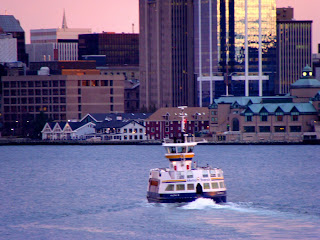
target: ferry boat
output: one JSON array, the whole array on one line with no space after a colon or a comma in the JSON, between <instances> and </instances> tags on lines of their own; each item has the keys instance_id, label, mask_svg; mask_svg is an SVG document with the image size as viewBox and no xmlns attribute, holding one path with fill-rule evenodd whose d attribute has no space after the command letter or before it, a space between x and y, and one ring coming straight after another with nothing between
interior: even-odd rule
<instances>
[{"instance_id":1,"label":"ferry boat","mask_svg":"<svg viewBox=\"0 0 320 240\"><path fill-rule=\"evenodd\" d=\"M203 167L197 166L196 162L193 162L194 152L194 147L198 144L192 135L183 134L183 139L179 142L169 142L165 140L162 145L166 151L165 156L169 161L169 168L159 168L151 169L149 175L149 182L147 192L147 198L149 202L171 203L180 202L190 202L195 200L198 198L208 198L212 199L217 203L222 203L227 201L227 196L223 173L222 169L212 167L208 165ZM181 125L182 132L184 132L185 126L185 116L183 112L184 107L178 107L182 109L181 118L182 118Z\"/></svg>"}]
</instances>

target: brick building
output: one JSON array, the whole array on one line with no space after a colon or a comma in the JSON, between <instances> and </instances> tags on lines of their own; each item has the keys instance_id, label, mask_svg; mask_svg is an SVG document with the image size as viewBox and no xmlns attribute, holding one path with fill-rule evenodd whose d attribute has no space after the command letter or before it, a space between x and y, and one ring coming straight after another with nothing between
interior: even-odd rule
<instances>
[{"instance_id":1,"label":"brick building","mask_svg":"<svg viewBox=\"0 0 320 240\"><path fill-rule=\"evenodd\" d=\"M181 138L181 110L178 108L162 108L158 110L147 119L146 120L146 133L148 139L160 140L166 138L175 139ZM209 109L204 107L192 107L184 109L184 113L186 117L186 133L194 134L202 132L205 132L209 130Z\"/></svg>"}]
</instances>

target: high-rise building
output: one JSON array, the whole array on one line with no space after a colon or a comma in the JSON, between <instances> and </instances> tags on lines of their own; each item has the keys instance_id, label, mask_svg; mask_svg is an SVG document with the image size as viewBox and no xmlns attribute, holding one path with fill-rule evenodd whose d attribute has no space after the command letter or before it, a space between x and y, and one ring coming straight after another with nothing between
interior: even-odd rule
<instances>
[{"instance_id":1,"label":"high-rise building","mask_svg":"<svg viewBox=\"0 0 320 240\"><path fill-rule=\"evenodd\" d=\"M174 107L183 105L192 106L196 106L196 89L194 71L194 20L193 16L194 12L194 1L190 0L139 0L140 24L140 62L140 108L147 108Z\"/></svg>"},{"instance_id":2,"label":"high-rise building","mask_svg":"<svg viewBox=\"0 0 320 240\"><path fill-rule=\"evenodd\" d=\"M102 32L104 33L86 34L79 35L79 59L82 60L89 55L105 56L105 65L111 66L128 65L139 65L139 34L129 33L120 33L118 34L114 33Z\"/></svg>"},{"instance_id":3,"label":"high-rise building","mask_svg":"<svg viewBox=\"0 0 320 240\"><path fill-rule=\"evenodd\" d=\"M312 21L299 21L293 20L293 10L292 8L291 20L287 17L282 15L278 18L277 25L277 38L278 46L277 44L278 74L278 83L276 86L276 93L283 94L289 93L290 85L299 79L303 68L307 65L312 66ZM281 9L282 12L291 12L290 7L288 11Z\"/></svg>"},{"instance_id":4,"label":"high-rise building","mask_svg":"<svg viewBox=\"0 0 320 240\"><path fill-rule=\"evenodd\" d=\"M258 84L259 66L259 40L261 40L262 77L264 77L263 86L263 95L274 95L274 85L276 74L276 0L261 0L261 16L259 13L259 1L255 0L220 0L218 4L217 22L218 30L218 46L219 70L224 73L228 73L228 80L230 80L230 93L237 96L250 95L258 95L259 88ZM249 88L246 93L245 79L249 80ZM261 39L258 38L261 32ZM247 69L247 77L246 74L246 67ZM261 26L259 23L261 20Z\"/></svg>"},{"instance_id":5,"label":"high-rise building","mask_svg":"<svg viewBox=\"0 0 320 240\"><path fill-rule=\"evenodd\" d=\"M12 15L0 15L0 33L11 34L12 34L13 38L17 38L17 51L18 57L17 55L18 61L20 61L26 63L28 62L28 55L26 54L25 41L25 33L20 24L19 20L18 20Z\"/></svg>"},{"instance_id":6,"label":"high-rise building","mask_svg":"<svg viewBox=\"0 0 320 240\"><path fill-rule=\"evenodd\" d=\"M17 39L12 37L12 34L1 34L0 32L0 63L12 62L16 62L17 60Z\"/></svg>"},{"instance_id":7,"label":"high-rise building","mask_svg":"<svg viewBox=\"0 0 320 240\"><path fill-rule=\"evenodd\" d=\"M277 8L276 12L277 16L277 21L289 21L293 20L294 16L294 9L291 7L288 7L284 8Z\"/></svg>"}]
</instances>

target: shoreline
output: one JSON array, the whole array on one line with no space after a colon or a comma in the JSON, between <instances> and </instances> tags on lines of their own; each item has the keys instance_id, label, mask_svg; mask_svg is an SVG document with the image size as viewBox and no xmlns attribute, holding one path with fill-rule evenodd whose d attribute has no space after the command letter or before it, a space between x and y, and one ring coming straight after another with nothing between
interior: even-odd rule
<instances>
[{"instance_id":1,"label":"shoreline","mask_svg":"<svg viewBox=\"0 0 320 240\"><path fill-rule=\"evenodd\" d=\"M161 145L162 141L157 140L149 141L148 140L142 141L96 141L96 142L72 140L65 140L53 141L39 140L21 139L17 138L15 139L0 139L0 146L13 145ZM199 145L320 145L320 140L307 140L300 142L289 142L283 141L275 142L277 141L269 142L211 142L213 141L203 142L199 143Z\"/></svg>"}]
</instances>

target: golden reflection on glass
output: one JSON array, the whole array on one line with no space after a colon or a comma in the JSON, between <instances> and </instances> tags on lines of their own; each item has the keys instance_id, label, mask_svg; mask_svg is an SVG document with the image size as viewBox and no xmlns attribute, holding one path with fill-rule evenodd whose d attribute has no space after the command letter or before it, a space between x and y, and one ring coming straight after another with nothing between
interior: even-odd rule
<instances>
[{"instance_id":1,"label":"golden reflection on glass","mask_svg":"<svg viewBox=\"0 0 320 240\"><path fill-rule=\"evenodd\" d=\"M217 6L218 34L218 54L226 64L226 61L234 62L235 69L237 69L237 64L243 64L245 58L244 54L245 42L245 0L217 0L218 8ZM276 0L261 0L262 4L262 54L268 53L269 50L276 47ZM259 0L248 0L248 42L249 52L258 52L259 44ZM234 13L231 12L232 6L234 3ZM232 13L234 17L234 25L232 22ZM255 56L254 55L250 61L254 61ZM242 68L238 65L239 70ZM265 55L264 58L269 59Z\"/></svg>"}]
</instances>

